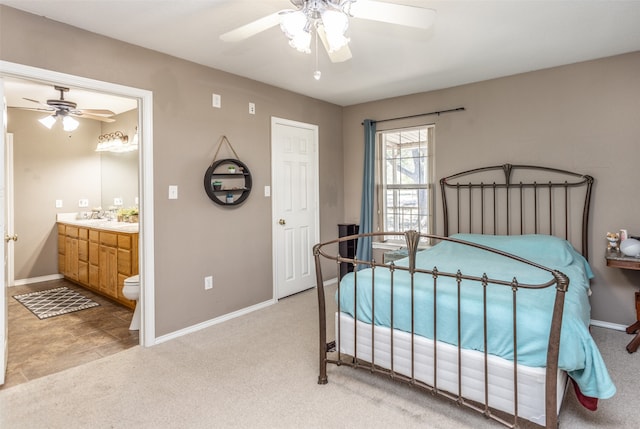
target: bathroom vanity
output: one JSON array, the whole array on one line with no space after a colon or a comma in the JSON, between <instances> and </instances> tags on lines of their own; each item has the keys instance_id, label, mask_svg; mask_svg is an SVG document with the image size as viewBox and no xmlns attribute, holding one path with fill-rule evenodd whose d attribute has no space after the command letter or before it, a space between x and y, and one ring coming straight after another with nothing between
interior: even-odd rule
<instances>
[{"instance_id":1,"label":"bathroom vanity","mask_svg":"<svg viewBox=\"0 0 640 429\"><path fill-rule=\"evenodd\" d=\"M136 301L127 300L122 293L123 282L126 278L139 273L138 260L138 224L111 221L95 220L71 220L69 221L58 221L58 261L59 271L65 278L133 309Z\"/></svg>"}]
</instances>

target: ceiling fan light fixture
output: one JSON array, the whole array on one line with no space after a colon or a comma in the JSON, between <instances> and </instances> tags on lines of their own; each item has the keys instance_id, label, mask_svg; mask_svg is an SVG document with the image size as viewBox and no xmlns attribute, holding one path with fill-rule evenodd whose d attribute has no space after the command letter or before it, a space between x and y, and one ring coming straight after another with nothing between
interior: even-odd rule
<instances>
[{"instance_id":1,"label":"ceiling fan light fixture","mask_svg":"<svg viewBox=\"0 0 640 429\"><path fill-rule=\"evenodd\" d=\"M38 120L42 125L49 129L51 129L55 123L56 119L55 115L50 115L45 117Z\"/></svg>"},{"instance_id":2,"label":"ceiling fan light fixture","mask_svg":"<svg viewBox=\"0 0 640 429\"><path fill-rule=\"evenodd\" d=\"M78 121L74 118L70 116L66 115L67 116L64 116L62 120L63 126L64 131L69 132L73 131L78 128L79 124L79 121Z\"/></svg>"},{"instance_id":3,"label":"ceiling fan light fixture","mask_svg":"<svg viewBox=\"0 0 640 429\"><path fill-rule=\"evenodd\" d=\"M307 16L301 11L288 11L281 15L281 28L285 35L289 40L289 45L299 51L305 53L310 53L310 45L311 41L310 24L308 21Z\"/></svg>"},{"instance_id":4,"label":"ceiling fan light fixture","mask_svg":"<svg viewBox=\"0 0 640 429\"><path fill-rule=\"evenodd\" d=\"M344 36L346 31L347 31L349 24L348 16L342 11L330 9L326 9L321 13L322 22L329 46L329 51L333 53L349 43L350 39Z\"/></svg>"}]
</instances>

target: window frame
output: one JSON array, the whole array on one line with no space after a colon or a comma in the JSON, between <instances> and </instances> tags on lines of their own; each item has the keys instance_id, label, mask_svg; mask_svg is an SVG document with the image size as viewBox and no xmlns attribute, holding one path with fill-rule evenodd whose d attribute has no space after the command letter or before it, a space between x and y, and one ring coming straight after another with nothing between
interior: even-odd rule
<instances>
[{"instance_id":1,"label":"window frame","mask_svg":"<svg viewBox=\"0 0 640 429\"><path fill-rule=\"evenodd\" d=\"M427 231L420 229L418 224L419 232L426 234L433 234L435 225L435 195L436 191L435 174L435 124L425 124L413 126L376 131L376 200L377 208L376 213L377 231L392 232L387 229L387 193L389 189L403 189L420 191L425 190L427 194L426 200L427 213L418 212L418 216L426 216L427 220L426 226ZM412 132L426 130L426 160L425 167L427 171L425 175L426 183L421 183L417 185L409 184L387 184L386 157L386 135ZM391 246L398 247L406 244L404 237L401 232L397 237L387 236L380 240ZM419 245L423 246L431 245L430 240L423 239ZM421 206L418 202L418 211Z\"/></svg>"}]
</instances>

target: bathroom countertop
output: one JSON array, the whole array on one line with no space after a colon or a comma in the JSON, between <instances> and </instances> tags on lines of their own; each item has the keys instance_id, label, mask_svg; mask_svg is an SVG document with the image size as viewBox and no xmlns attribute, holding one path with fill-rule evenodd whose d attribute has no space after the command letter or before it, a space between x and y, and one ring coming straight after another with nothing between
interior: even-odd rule
<instances>
[{"instance_id":1,"label":"bathroom countertop","mask_svg":"<svg viewBox=\"0 0 640 429\"><path fill-rule=\"evenodd\" d=\"M139 233L139 224L135 223L111 221L103 219L68 219L60 220L59 218L58 223L61 223L76 226L110 231L128 233Z\"/></svg>"}]
</instances>

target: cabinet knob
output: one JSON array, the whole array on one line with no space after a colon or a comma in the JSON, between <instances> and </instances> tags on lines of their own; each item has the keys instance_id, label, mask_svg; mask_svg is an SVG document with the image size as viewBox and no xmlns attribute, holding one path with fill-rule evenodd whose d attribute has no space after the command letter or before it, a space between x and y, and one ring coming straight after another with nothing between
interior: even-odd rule
<instances>
[{"instance_id":1,"label":"cabinet knob","mask_svg":"<svg viewBox=\"0 0 640 429\"><path fill-rule=\"evenodd\" d=\"M286 223L284 219L280 219L279 222L280 225L285 225Z\"/></svg>"},{"instance_id":2,"label":"cabinet knob","mask_svg":"<svg viewBox=\"0 0 640 429\"><path fill-rule=\"evenodd\" d=\"M14 235L10 236L7 234L5 236L5 242L13 241L17 241L18 239L18 235L16 234L12 234Z\"/></svg>"}]
</instances>

